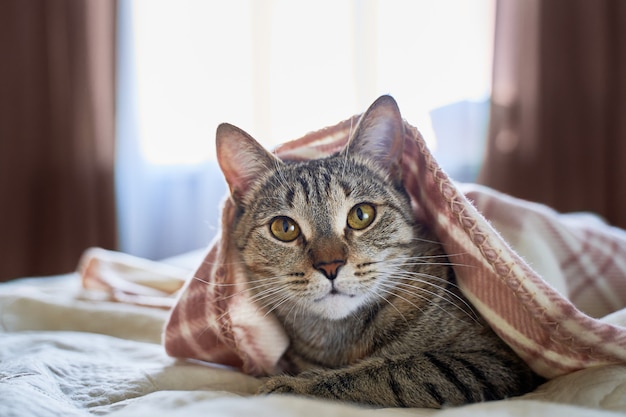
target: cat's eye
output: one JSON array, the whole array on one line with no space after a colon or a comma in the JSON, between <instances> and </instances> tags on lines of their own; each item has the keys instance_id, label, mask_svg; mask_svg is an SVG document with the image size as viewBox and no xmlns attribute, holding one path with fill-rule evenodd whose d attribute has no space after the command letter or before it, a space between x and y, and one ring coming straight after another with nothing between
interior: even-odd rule
<instances>
[{"instance_id":1,"label":"cat's eye","mask_svg":"<svg viewBox=\"0 0 626 417\"><path fill-rule=\"evenodd\" d=\"M300 229L298 225L295 221L288 217L281 216L273 219L270 224L270 230L273 236L279 240L285 242L290 242L296 239L300 234Z\"/></svg>"},{"instance_id":2,"label":"cat's eye","mask_svg":"<svg viewBox=\"0 0 626 417\"><path fill-rule=\"evenodd\" d=\"M376 215L376 211L375 207L371 204L367 203L363 203L355 205L348 214L347 221L349 227L356 230L361 230L367 228L374 220Z\"/></svg>"}]
</instances>

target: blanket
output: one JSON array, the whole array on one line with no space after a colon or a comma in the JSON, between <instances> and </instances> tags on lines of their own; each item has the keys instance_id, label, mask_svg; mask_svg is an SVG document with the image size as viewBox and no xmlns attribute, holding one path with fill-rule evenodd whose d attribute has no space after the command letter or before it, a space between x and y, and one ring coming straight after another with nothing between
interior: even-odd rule
<instances>
[{"instance_id":1,"label":"blanket","mask_svg":"<svg viewBox=\"0 0 626 417\"><path fill-rule=\"evenodd\" d=\"M432 225L447 254L452 258L459 287L499 336L510 346L541 376L552 378L582 369L626 361L626 329L622 320L604 316L626 307L626 234L588 216L560 216L546 207L517 200L477 186L464 189L451 181L438 165L417 129L405 121L405 142L402 166L404 184L411 198L415 219ZM247 296L245 278L227 232L234 219L234 206L228 199L223 206L222 232L191 279L186 284L171 314L165 330L164 342L167 352L173 356L227 364L252 375L271 375L289 342L276 320L258 309ZM300 160L324 157L343 148L358 118L358 116L285 144L276 149L277 156L286 160Z\"/></svg>"}]
</instances>

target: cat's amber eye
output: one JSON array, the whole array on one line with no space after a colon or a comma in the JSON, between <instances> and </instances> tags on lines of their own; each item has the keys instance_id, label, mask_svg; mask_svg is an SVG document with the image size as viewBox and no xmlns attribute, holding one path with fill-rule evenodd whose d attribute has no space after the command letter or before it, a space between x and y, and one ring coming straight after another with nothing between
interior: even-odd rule
<instances>
[{"instance_id":1,"label":"cat's amber eye","mask_svg":"<svg viewBox=\"0 0 626 417\"><path fill-rule=\"evenodd\" d=\"M286 242L290 242L296 239L300 234L300 229L296 222L290 218L285 216L281 216L273 219L270 224L270 230L273 236L279 240Z\"/></svg>"},{"instance_id":2,"label":"cat's amber eye","mask_svg":"<svg viewBox=\"0 0 626 417\"><path fill-rule=\"evenodd\" d=\"M347 221L349 227L356 230L361 230L367 228L374 220L376 215L376 211L375 207L371 204L367 203L363 203L355 205L348 214Z\"/></svg>"}]
</instances>

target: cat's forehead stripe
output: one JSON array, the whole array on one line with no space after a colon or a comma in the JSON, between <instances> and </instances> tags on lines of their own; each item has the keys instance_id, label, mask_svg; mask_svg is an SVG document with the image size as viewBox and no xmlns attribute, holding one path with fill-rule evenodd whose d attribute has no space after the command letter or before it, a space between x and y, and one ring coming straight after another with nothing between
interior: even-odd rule
<instances>
[{"instance_id":1,"label":"cat's forehead stripe","mask_svg":"<svg viewBox=\"0 0 626 417\"><path fill-rule=\"evenodd\" d=\"M339 180L338 182L340 186L343 190L345 197L348 198L352 194L353 188L346 182L342 180Z\"/></svg>"},{"instance_id":2,"label":"cat's forehead stripe","mask_svg":"<svg viewBox=\"0 0 626 417\"><path fill-rule=\"evenodd\" d=\"M295 192L293 188L289 188L287 191L286 196L287 206L288 204L289 208L294 209L295 205L294 204L294 200Z\"/></svg>"},{"instance_id":3,"label":"cat's forehead stripe","mask_svg":"<svg viewBox=\"0 0 626 417\"><path fill-rule=\"evenodd\" d=\"M310 191L309 184L306 178L304 178L301 174L297 179L298 183L299 183L302 190L302 193L308 205L310 202Z\"/></svg>"}]
</instances>

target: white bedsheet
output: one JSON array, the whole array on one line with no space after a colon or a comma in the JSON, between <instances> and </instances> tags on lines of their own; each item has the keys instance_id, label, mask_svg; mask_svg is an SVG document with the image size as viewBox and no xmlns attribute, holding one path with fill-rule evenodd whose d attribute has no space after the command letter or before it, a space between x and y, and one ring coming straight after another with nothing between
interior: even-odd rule
<instances>
[{"instance_id":1,"label":"white bedsheet","mask_svg":"<svg viewBox=\"0 0 626 417\"><path fill-rule=\"evenodd\" d=\"M257 397L253 394L260 381L224 367L175 360L166 355L160 343L162 327L168 313L164 310L89 299L81 290L79 277L73 274L57 277L22 280L0 285L0 416L78 416L99 415L122 416L253 416L257 417L302 416L450 416L608 416L626 414L626 366L616 365L589 369L552 380L533 393L520 398L442 410L390 409L378 410L352 405L286 396ZM623 317L617 317L618 322L624 322Z\"/></svg>"}]
</instances>

